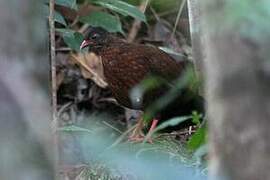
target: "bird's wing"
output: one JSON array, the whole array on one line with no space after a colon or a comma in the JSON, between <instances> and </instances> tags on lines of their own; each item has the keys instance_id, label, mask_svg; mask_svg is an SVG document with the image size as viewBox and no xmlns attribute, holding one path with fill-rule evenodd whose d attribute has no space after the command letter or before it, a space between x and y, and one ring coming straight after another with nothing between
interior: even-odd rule
<instances>
[{"instance_id":1,"label":"bird's wing","mask_svg":"<svg viewBox=\"0 0 270 180\"><path fill-rule=\"evenodd\" d=\"M119 45L115 47L111 47L110 49L107 49L108 54L106 54L103 61L103 65L105 66L105 70L107 71L107 76L112 75L116 78L126 82L128 84L136 84L140 82L150 71L148 63L144 57L143 53L135 47L131 46L127 44L127 45L123 44L125 45Z\"/></svg>"},{"instance_id":2,"label":"bird's wing","mask_svg":"<svg viewBox=\"0 0 270 180\"><path fill-rule=\"evenodd\" d=\"M177 62L170 56L161 50L155 47L148 46L144 48L146 56L145 59L147 59L151 72L169 81L175 79L180 76L184 69L186 64L183 60L183 62Z\"/></svg>"}]
</instances>

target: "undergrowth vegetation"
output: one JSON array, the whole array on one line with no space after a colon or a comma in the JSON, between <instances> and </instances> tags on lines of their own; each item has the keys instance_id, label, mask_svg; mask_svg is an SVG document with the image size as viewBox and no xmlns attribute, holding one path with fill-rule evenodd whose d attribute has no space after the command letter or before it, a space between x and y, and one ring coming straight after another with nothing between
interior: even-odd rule
<instances>
[{"instance_id":1,"label":"undergrowth vegetation","mask_svg":"<svg viewBox=\"0 0 270 180\"><path fill-rule=\"evenodd\" d=\"M85 32L89 26L101 27L112 33L117 33L126 39L133 33L136 37L133 41L140 43L150 43L158 46L177 59L185 55L191 60L189 36L184 33L188 27L186 11L182 9L186 1L171 0L167 1L157 0L150 1L130 0L126 1L114 0L55 0L56 5L54 18L56 25L57 78L58 90L58 114L61 122L58 129L60 133L60 160L62 165L71 165L77 170L74 176L78 179L170 179L206 179L206 164L207 156L206 135L207 124L203 112L191 111L190 115L175 117L160 124L151 136L155 138L154 144L145 143L135 144L126 141L127 135L133 124L135 114L128 115L128 111L117 105L111 95L104 82L104 87L98 83L103 80L103 75L98 73L99 62L94 61L92 55L82 55L80 47ZM188 81L189 85L199 97L199 83L193 75ZM85 71L89 69L97 72L97 77ZM66 178L71 178L72 171L63 173ZM178 129L168 130L166 129L187 123ZM49 8L46 2L43 10L48 14ZM138 7L145 7L146 11L141 11ZM91 62L87 60L90 56ZM81 58L87 59L83 62ZM178 19L177 14L181 15Z\"/></svg>"}]
</instances>

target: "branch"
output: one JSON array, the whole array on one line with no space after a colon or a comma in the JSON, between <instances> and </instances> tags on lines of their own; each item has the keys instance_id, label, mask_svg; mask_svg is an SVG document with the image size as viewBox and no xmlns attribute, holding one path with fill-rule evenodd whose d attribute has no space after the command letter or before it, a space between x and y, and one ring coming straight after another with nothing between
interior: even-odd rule
<instances>
[{"instance_id":1,"label":"branch","mask_svg":"<svg viewBox=\"0 0 270 180\"><path fill-rule=\"evenodd\" d=\"M54 144L55 156L54 154L55 160L55 164L56 172L55 179L59 179L57 174L57 167L56 167L59 162L59 157L58 155L59 151L58 147L59 145L58 140L57 129L58 125L57 106L57 91L56 72L56 65L55 38L55 31L54 16L54 12L55 0L50 0L49 9L50 7L49 18L49 27L50 33L49 31L50 41L50 51L51 79L51 97L52 117L52 128L54 135Z\"/></svg>"},{"instance_id":2,"label":"branch","mask_svg":"<svg viewBox=\"0 0 270 180\"><path fill-rule=\"evenodd\" d=\"M134 20L134 22L133 23L127 39L127 42L131 42L134 41L141 26L141 21L139 20ZM145 11L150 1L151 0L146 0L142 2L139 8L144 14L145 12Z\"/></svg>"},{"instance_id":3,"label":"branch","mask_svg":"<svg viewBox=\"0 0 270 180\"><path fill-rule=\"evenodd\" d=\"M56 0L50 0L50 9L49 18L50 36L50 56L51 74L51 100L52 108L53 122L57 124L57 95L56 70L56 63L55 56L56 58L55 47L55 34L54 15L54 1Z\"/></svg>"}]
</instances>

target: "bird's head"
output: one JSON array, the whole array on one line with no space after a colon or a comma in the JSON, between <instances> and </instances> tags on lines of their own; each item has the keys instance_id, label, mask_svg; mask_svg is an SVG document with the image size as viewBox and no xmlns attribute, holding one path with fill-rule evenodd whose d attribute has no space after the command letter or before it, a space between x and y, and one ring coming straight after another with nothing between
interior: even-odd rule
<instances>
[{"instance_id":1,"label":"bird's head","mask_svg":"<svg viewBox=\"0 0 270 180\"><path fill-rule=\"evenodd\" d=\"M80 49L82 49L86 47L89 47L89 51L91 52L98 53L99 50L107 44L108 44L109 37L109 33L103 29L99 27L90 27L86 34L86 35L83 41L80 46Z\"/></svg>"}]
</instances>

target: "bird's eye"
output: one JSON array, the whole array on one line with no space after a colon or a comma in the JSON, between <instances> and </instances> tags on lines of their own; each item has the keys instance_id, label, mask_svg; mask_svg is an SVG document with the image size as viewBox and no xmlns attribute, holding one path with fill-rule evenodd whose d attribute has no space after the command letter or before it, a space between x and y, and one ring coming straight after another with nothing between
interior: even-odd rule
<instances>
[{"instance_id":1,"label":"bird's eye","mask_svg":"<svg viewBox=\"0 0 270 180\"><path fill-rule=\"evenodd\" d=\"M96 33L92 35L91 38L92 40L93 38L93 40L98 38L100 35Z\"/></svg>"}]
</instances>

